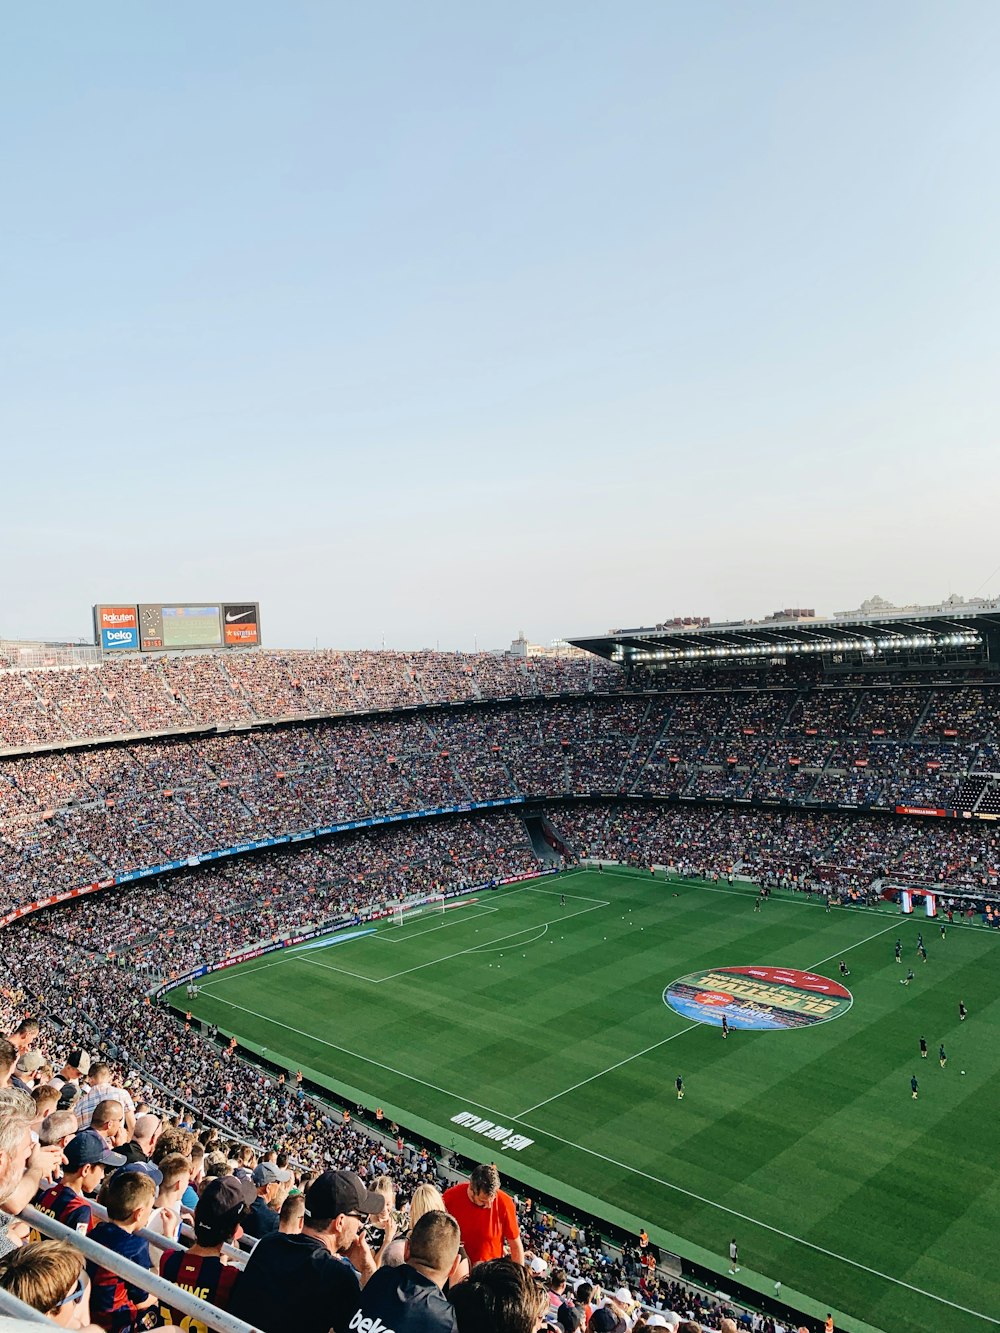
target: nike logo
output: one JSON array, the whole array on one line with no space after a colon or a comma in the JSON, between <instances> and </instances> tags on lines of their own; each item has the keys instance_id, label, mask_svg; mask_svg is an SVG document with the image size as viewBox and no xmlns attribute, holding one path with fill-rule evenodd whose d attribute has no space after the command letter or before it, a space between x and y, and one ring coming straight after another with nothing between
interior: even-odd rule
<instances>
[{"instance_id":1,"label":"nike logo","mask_svg":"<svg viewBox=\"0 0 1000 1333\"><path fill-rule=\"evenodd\" d=\"M254 616L254 610L249 610L244 612L235 614L228 612L226 614L225 619L227 623L230 623Z\"/></svg>"}]
</instances>

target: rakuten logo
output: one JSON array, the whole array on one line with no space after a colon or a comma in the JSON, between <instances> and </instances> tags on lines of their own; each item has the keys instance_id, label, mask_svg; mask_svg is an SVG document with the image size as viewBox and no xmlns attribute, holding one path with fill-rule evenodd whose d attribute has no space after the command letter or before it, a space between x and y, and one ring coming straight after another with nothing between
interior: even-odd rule
<instances>
[{"instance_id":1,"label":"rakuten logo","mask_svg":"<svg viewBox=\"0 0 1000 1333\"><path fill-rule=\"evenodd\" d=\"M126 627L124 626L134 627L137 623L135 607L102 607L100 614L100 621L102 628Z\"/></svg>"},{"instance_id":2,"label":"rakuten logo","mask_svg":"<svg viewBox=\"0 0 1000 1333\"><path fill-rule=\"evenodd\" d=\"M380 1318L363 1317L360 1308L352 1318L349 1326L350 1330L356 1330L360 1333L395 1333Z\"/></svg>"}]
</instances>

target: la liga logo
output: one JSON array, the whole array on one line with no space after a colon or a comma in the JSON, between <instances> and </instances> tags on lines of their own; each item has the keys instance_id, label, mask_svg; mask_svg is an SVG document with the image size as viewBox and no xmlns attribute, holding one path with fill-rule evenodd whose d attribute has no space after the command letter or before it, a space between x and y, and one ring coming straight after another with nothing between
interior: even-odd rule
<instances>
[{"instance_id":1,"label":"la liga logo","mask_svg":"<svg viewBox=\"0 0 1000 1333\"><path fill-rule=\"evenodd\" d=\"M778 1030L808 1027L843 1016L854 1002L851 993L840 983L813 973L784 968L744 966L711 969L686 975L669 984L663 991L663 1002L684 1018L721 1028L724 1014L731 1029L758 1030Z\"/></svg>"}]
</instances>

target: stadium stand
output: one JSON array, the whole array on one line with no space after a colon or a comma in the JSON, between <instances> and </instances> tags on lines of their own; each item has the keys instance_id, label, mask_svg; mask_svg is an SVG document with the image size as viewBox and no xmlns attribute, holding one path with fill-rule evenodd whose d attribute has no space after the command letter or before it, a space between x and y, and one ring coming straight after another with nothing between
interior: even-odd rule
<instances>
[{"instance_id":1,"label":"stadium stand","mask_svg":"<svg viewBox=\"0 0 1000 1333\"><path fill-rule=\"evenodd\" d=\"M996 897L1000 851L992 822L909 816L898 807L1000 814L1000 690L982 679L895 685L890 675L841 676L833 686L803 672L746 694L690 672L631 679L597 658L519 660L486 654L260 653L127 659L42 669L0 668L0 865L8 902L0 1021L11 1034L29 1013L42 1020L41 1065L18 1076L36 1091L65 1075L81 1052L100 1052L137 1105L136 1161L146 1157L139 1125L151 1105L175 1123L163 1142L191 1157L194 1138L177 1127L182 1120L200 1123L206 1164L217 1175L255 1162L275 1142L301 1183L328 1167L390 1178L401 1202L429 1180L446 1181L426 1155L371 1136L318 1101L148 1001L151 984L288 933L362 919L398 902L533 874L541 867L521 815L529 809L570 857L664 866L705 878L736 874L752 882L873 900L887 883L936 886L949 913L984 913ZM637 1254L612 1252L525 1203L520 1218L530 1256L615 1291L625 1285L651 1307L717 1327L729 1312L721 1302L640 1268ZM53 1163L33 1152L23 1177L9 1163L13 1142L44 1119L0 1086L0 1251L21 1238L10 1215L34 1197ZM250 844L328 828L321 840L239 854ZM80 889L100 889L13 919L14 913ZM340 824L404 816L428 817L336 832ZM773 1320L747 1311L745 1326L771 1333Z\"/></svg>"}]
</instances>

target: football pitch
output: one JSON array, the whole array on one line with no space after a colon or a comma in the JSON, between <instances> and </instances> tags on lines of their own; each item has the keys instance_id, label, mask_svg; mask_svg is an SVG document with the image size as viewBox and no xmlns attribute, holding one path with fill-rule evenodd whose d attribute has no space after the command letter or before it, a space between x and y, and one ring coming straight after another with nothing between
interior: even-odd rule
<instances>
[{"instance_id":1,"label":"football pitch","mask_svg":"<svg viewBox=\"0 0 1000 1333\"><path fill-rule=\"evenodd\" d=\"M475 1159L496 1161L507 1182L552 1194L650 1236L663 1247L715 1265L725 1290L728 1241L738 1239L743 1278L770 1294L776 1280L836 1313L838 1328L906 1333L985 1333L1000 1326L1000 1280L996 1265L1000 1196L994 1141L1000 1097L1000 938L981 927L950 927L942 940L938 922L880 912L824 908L799 896L774 896L756 912L753 891L658 878L628 870L577 870L459 899L445 911L426 909L274 954L208 977L192 1007L197 1016L330 1088ZM780 988L788 1025L772 1030L714 1026L722 970L766 968L827 978L850 993L827 1005L822 991ZM768 1021L769 1009L746 971L726 974L747 1001L738 1021ZM915 952L921 930L929 960Z\"/></svg>"}]
</instances>

